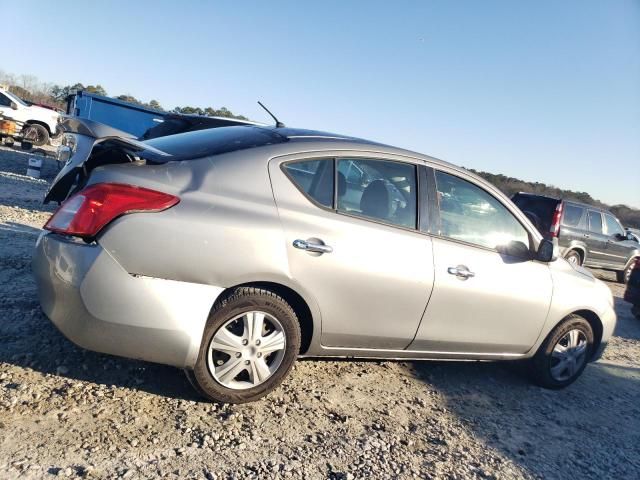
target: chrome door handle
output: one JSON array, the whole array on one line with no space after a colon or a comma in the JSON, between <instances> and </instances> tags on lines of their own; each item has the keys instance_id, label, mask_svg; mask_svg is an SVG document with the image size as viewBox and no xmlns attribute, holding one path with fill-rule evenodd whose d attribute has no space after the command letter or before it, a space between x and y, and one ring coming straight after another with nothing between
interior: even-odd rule
<instances>
[{"instance_id":1,"label":"chrome door handle","mask_svg":"<svg viewBox=\"0 0 640 480\"><path fill-rule=\"evenodd\" d=\"M319 243L311 242L299 239L293 240L293 246L298 249L304 250L308 252L319 253L330 253L334 250L331 246Z\"/></svg>"},{"instance_id":2,"label":"chrome door handle","mask_svg":"<svg viewBox=\"0 0 640 480\"><path fill-rule=\"evenodd\" d=\"M449 267L448 270L447 270L449 274L454 275L459 278L461 279L465 279L474 277L475 273L469 270L466 266L460 265L456 267Z\"/></svg>"}]
</instances>

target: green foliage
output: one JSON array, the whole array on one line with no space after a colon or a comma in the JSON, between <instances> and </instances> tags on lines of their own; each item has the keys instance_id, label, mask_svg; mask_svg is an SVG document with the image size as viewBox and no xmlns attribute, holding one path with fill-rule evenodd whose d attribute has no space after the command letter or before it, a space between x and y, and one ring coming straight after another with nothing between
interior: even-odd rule
<instances>
[{"instance_id":1,"label":"green foliage","mask_svg":"<svg viewBox=\"0 0 640 480\"><path fill-rule=\"evenodd\" d=\"M241 120L248 120L248 118L244 116L240 115L235 115L229 110L225 107L221 107L220 109L216 109L212 107L208 107L204 108L187 106L185 107L175 107L172 111L173 113L190 114L209 116L223 117L228 118L233 118Z\"/></svg>"},{"instance_id":2,"label":"green foliage","mask_svg":"<svg viewBox=\"0 0 640 480\"><path fill-rule=\"evenodd\" d=\"M625 227L640 228L640 210L624 205L618 205L610 206L592 197L586 192L576 192L564 189L538 182L529 182L500 174L495 174L471 169L469 170L487 180L497 187L510 197L517 192L523 192L532 193L579 202L592 205L609 210L620 220Z\"/></svg>"}]
</instances>

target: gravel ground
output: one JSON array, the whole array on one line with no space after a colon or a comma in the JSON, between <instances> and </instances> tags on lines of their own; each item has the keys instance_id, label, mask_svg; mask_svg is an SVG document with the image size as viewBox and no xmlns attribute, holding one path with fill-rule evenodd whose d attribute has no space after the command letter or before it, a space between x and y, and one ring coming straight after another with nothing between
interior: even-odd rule
<instances>
[{"instance_id":1,"label":"gravel ground","mask_svg":"<svg viewBox=\"0 0 640 480\"><path fill-rule=\"evenodd\" d=\"M200 401L178 369L87 352L68 342L40 312L29 264L32 249L39 230L53 210L40 204L48 181L55 175L54 160L45 160L44 181L25 178L27 155L3 148L0 152L0 478L40 478L48 476L115 478L450 478L640 478L640 323L631 316L620 285L608 283L615 295L619 324L603 360L589 366L580 380L564 391L547 391L528 384L520 364L465 362L392 362L300 361L282 388L257 403L240 406L219 405ZM612 279L608 273L597 272L603 279Z\"/></svg>"}]
</instances>

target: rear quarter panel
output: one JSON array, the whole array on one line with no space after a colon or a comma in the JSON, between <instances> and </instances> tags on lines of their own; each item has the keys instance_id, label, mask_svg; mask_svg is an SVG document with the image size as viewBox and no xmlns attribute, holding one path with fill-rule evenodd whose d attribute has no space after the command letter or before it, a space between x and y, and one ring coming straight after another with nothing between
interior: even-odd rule
<instances>
[{"instance_id":1,"label":"rear quarter panel","mask_svg":"<svg viewBox=\"0 0 640 480\"><path fill-rule=\"evenodd\" d=\"M245 156L230 154L211 159L177 162L156 166L116 165L97 169L91 177L91 184L105 181L135 184L177 195L181 202L171 209L158 213L137 213L125 215L112 223L100 235L98 241L129 273L218 286L229 286L252 281L289 276L284 241L268 179L266 161L261 168Z\"/></svg>"}]
</instances>

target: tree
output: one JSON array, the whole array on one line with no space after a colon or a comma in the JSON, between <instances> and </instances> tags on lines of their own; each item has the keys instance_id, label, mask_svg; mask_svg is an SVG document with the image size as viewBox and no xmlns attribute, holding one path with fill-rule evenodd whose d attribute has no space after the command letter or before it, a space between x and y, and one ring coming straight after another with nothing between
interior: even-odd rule
<instances>
[{"instance_id":1,"label":"tree","mask_svg":"<svg viewBox=\"0 0 640 480\"><path fill-rule=\"evenodd\" d=\"M50 88L51 96L55 102L64 103L69 95L85 88L82 83L75 83L77 84L64 86L54 85Z\"/></svg>"},{"instance_id":2,"label":"tree","mask_svg":"<svg viewBox=\"0 0 640 480\"><path fill-rule=\"evenodd\" d=\"M151 108L159 110L164 110L160 103L157 100L153 99L149 102L148 106Z\"/></svg>"},{"instance_id":3,"label":"tree","mask_svg":"<svg viewBox=\"0 0 640 480\"><path fill-rule=\"evenodd\" d=\"M89 85L83 89L89 93L91 93L104 96L108 96L108 95L105 89L99 84L95 85Z\"/></svg>"}]
</instances>

